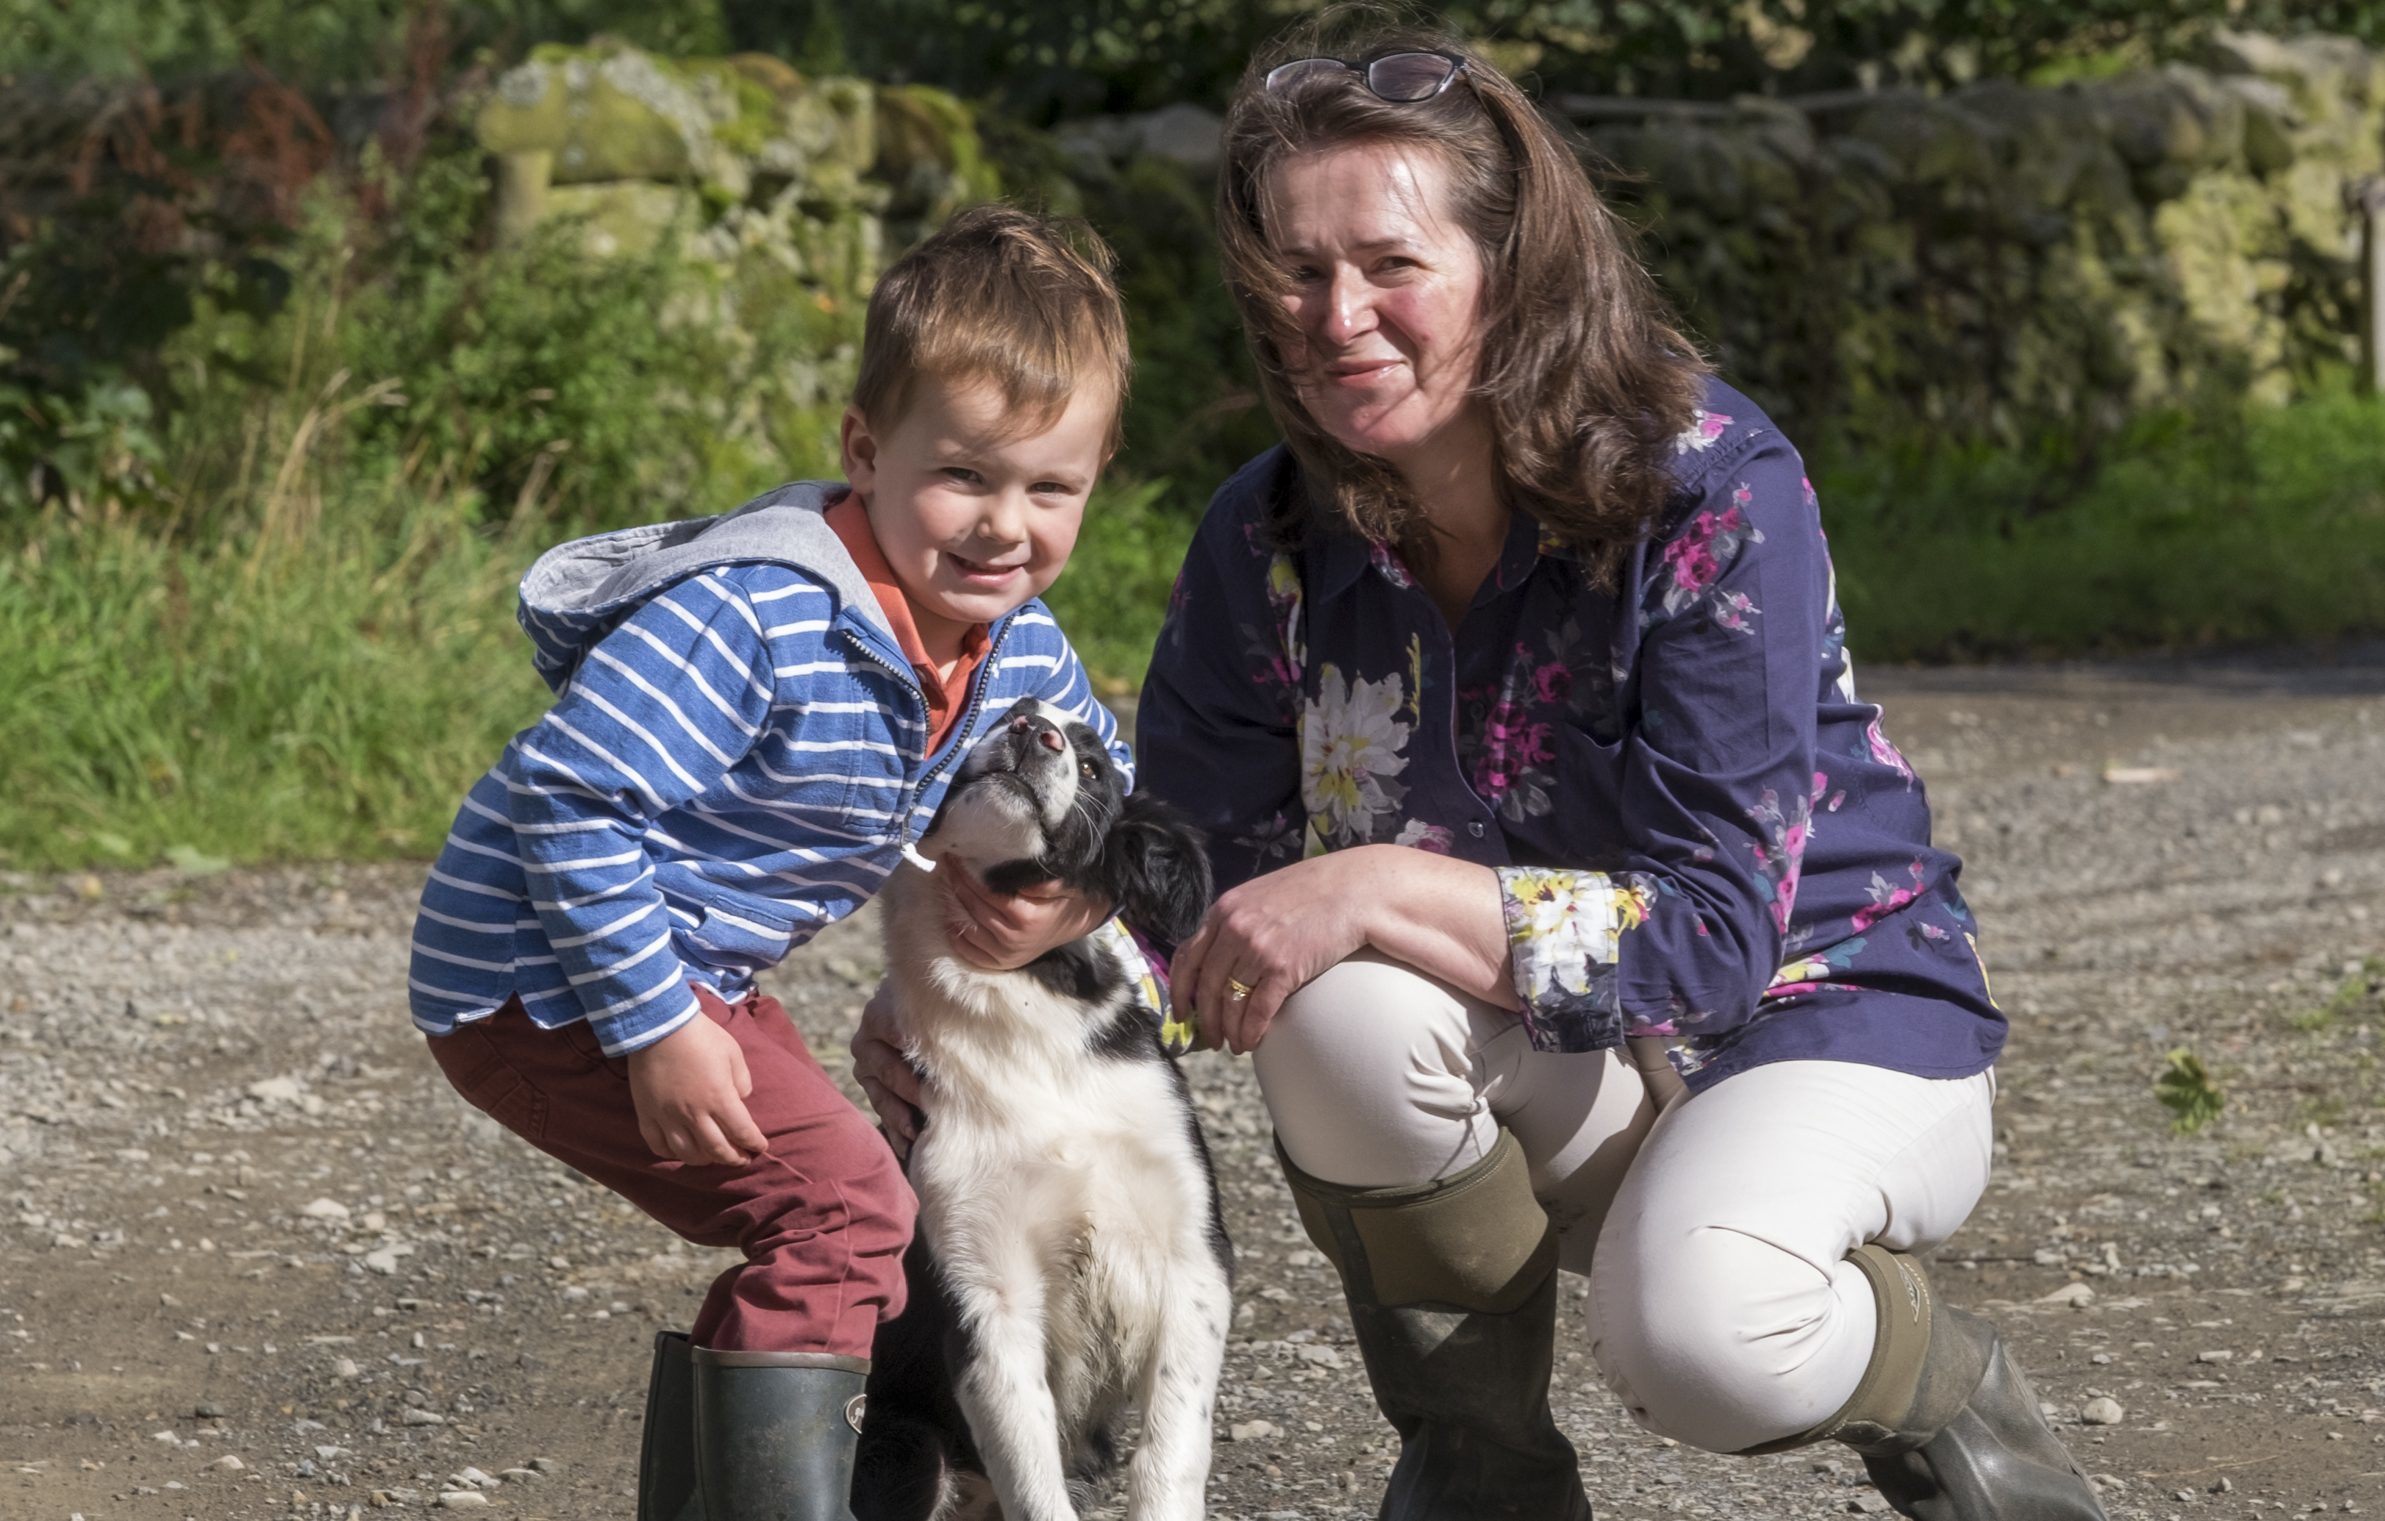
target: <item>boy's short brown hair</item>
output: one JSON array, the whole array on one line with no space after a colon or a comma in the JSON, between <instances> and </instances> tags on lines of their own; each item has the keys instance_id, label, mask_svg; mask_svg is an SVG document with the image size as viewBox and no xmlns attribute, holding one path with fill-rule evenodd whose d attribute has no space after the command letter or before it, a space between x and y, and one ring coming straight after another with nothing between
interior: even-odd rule
<instances>
[{"instance_id":1,"label":"boy's short brown hair","mask_svg":"<svg viewBox=\"0 0 2385 1521\"><path fill-rule=\"evenodd\" d=\"M1121 440L1130 361L1123 305L1112 276L1116 256L1083 221L1038 216L1015 207L991 203L964 211L900 259L881 276L870 299L853 404L880 431L897 424L911 403L913 384L924 374L948 382L991 383L1009 406L1021 435L1053 426L1090 374L1111 387L1115 405L1106 448L1114 454Z\"/></svg>"}]
</instances>

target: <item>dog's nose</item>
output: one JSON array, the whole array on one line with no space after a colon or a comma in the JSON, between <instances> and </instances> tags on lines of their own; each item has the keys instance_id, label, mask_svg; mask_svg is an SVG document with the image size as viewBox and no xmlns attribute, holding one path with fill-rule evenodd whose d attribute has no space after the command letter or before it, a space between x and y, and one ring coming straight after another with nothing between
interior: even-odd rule
<instances>
[{"instance_id":1,"label":"dog's nose","mask_svg":"<svg viewBox=\"0 0 2385 1521\"><path fill-rule=\"evenodd\" d=\"M1057 753L1066 749L1066 741L1058 729L1047 719L1036 713L1020 712L1009 718L1008 729L1014 738L1033 732L1036 741L1046 749Z\"/></svg>"}]
</instances>

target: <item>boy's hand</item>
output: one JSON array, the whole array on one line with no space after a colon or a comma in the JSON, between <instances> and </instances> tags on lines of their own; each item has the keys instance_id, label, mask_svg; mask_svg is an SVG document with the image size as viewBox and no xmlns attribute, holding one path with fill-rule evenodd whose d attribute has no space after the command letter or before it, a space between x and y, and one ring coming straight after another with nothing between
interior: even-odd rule
<instances>
[{"instance_id":1,"label":"boy's hand","mask_svg":"<svg viewBox=\"0 0 2385 1521\"><path fill-rule=\"evenodd\" d=\"M742 1165L767 1150L767 1142L743 1102L753 1084L742 1052L734 1036L701 1013L658 1042L634 1052L627 1058L631 1091L643 1139L658 1156L693 1165Z\"/></svg>"},{"instance_id":2,"label":"boy's hand","mask_svg":"<svg viewBox=\"0 0 2385 1521\"><path fill-rule=\"evenodd\" d=\"M882 982L867 1004L850 1043L855 1078L879 1118L887 1138L897 1157L905 1160L922 1124L920 1079L899 1048L889 986Z\"/></svg>"},{"instance_id":3,"label":"boy's hand","mask_svg":"<svg viewBox=\"0 0 2385 1521\"><path fill-rule=\"evenodd\" d=\"M1106 899L1090 896L1051 880L1009 896L990 891L964 863L950 858L936 876L946 892L952 945L959 958L985 970L1011 970L1025 965L1052 949L1083 937L1109 918L1114 908Z\"/></svg>"}]
</instances>

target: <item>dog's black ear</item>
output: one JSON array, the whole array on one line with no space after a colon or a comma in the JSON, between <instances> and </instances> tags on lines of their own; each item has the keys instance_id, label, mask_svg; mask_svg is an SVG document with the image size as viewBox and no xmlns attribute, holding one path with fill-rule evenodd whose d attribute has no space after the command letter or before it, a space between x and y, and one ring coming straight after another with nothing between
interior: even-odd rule
<instances>
[{"instance_id":1,"label":"dog's black ear","mask_svg":"<svg viewBox=\"0 0 2385 1521\"><path fill-rule=\"evenodd\" d=\"M1182 942L1196 931L1211 902L1212 880L1202 833L1172 808L1140 793L1126 796L1119 817L1108 833L1102 863L1103 886L1128 924L1169 943Z\"/></svg>"}]
</instances>

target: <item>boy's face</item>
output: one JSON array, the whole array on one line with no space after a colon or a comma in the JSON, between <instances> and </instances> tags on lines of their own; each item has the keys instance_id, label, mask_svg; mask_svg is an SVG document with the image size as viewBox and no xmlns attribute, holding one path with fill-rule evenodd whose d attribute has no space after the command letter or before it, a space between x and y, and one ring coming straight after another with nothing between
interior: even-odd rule
<instances>
[{"instance_id":1,"label":"boy's face","mask_svg":"<svg viewBox=\"0 0 2385 1521\"><path fill-rule=\"evenodd\" d=\"M844 473L866 508L876 540L908 599L922 639L938 658L951 658L968 629L1008 613L1049 588L1073 550L1085 503L1104 463L1114 400L1099 383L1078 389L1055 424L1040 432L1003 438L1006 410L999 392L987 383L952 384L921 376L904 417L881 432L850 407L842 423Z\"/></svg>"}]
</instances>

